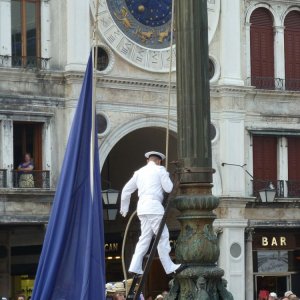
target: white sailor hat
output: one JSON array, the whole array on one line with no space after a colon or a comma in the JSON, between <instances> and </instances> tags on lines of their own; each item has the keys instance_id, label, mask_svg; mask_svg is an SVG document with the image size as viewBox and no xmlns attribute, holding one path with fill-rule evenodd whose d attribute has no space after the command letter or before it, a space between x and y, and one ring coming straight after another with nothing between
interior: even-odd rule
<instances>
[{"instance_id":1,"label":"white sailor hat","mask_svg":"<svg viewBox=\"0 0 300 300\"><path fill-rule=\"evenodd\" d=\"M148 160L149 157L153 155L156 156L157 156L163 160L166 158L165 155L159 152L155 151L150 151L146 153L145 152L145 156Z\"/></svg>"}]
</instances>

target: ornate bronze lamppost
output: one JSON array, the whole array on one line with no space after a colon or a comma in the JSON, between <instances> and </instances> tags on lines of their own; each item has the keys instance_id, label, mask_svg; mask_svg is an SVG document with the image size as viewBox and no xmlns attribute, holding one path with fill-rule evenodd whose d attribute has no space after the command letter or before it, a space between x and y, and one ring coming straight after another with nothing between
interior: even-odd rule
<instances>
[{"instance_id":1,"label":"ornate bronze lamppost","mask_svg":"<svg viewBox=\"0 0 300 300\"><path fill-rule=\"evenodd\" d=\"M213 172L211 154L210 125L210 95L208 71L208 33L207 10L207 0L175 0L176 22L176 54L177 96L178 138L178 150L180 182L178 194L174 202L181 213L178 219L181 224L181 231L177 241L176 258L181 263L188 264L188 268L177 275L173 281L169 299L178 299L182 300L193 299L228 300L234 298L226 289L226 281L221 278L225 272L216 265L219 255L218 241L212 226L215 216L212 211L218 206L219 200L211 194Z\"/></svg>"}]
</instances>

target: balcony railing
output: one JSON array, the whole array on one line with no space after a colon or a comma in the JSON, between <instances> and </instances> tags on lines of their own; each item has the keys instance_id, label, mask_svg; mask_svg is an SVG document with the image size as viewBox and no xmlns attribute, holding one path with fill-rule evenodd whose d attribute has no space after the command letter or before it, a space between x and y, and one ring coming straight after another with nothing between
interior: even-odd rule
<instances>
[{"instance_id":1,"label":"balcony railing","mask_svg":"<svg viewBox=\"0 0 300 300\"><path fill-rule=\"evenodd\" d=\"M34 170L26 172L22 171L14 170L12 172L13 183L13 187L16 188L36 188L49 189L50 187L50 171L48 170Z\"/></svg>"},{"instance_id":2,"label":"balcony railing","mask_svg":"<svg viewBox=\"0 0 300 300\"><path fill-rule=\"evenodd\" d=\"M274 186L276 190L276 198L281 198L285 197L292 198L300 198L300 181L296 181L290 180L287 181L283 180L279 180L275 181L271 181ZM270 180L252 180L253 194L252 196L259 198L259 191L269 187Z\"/></svg>"},{"instance_id":3,"label":"balcony railing","mask_svg":"<svg viewBox=\"0 0 300 300\"><path fill-rule=\"evenodd\" d=\"M290 198L296 197L300 197L300 181L289 180L288 182L287 180L288 197L292 197Z\"/></svg>"},{"instance_id":4,"label":"balcony railing","mask_svg":"<svg viewBox=\"0 0 300 300\"><path fill-rule=\"evenodd\" d=\"M300 79L286 79L270 77L261 77L253 76L246 79L246 85L249 85L254 86L258 89L277 90L285 90L296 91L300 91Z\"/></svg>"},{"instance_id":5,"label":"balcony railing","mask_svg":"<svg viewBox=\"0 0 300 300\"><path fill-rule=\"evenodd\" d=\"M7 170L5 169L0 169L0 188L6 188L7 186Z\"/></svg>"},{"instance_id":6,"label":"balcony railing","mask_svg":"<svg viewBox=\"0 0 300 300\"><path fill-rule=\"evenodd\" d=\"M13 67L31 69L47 69L50 58L45 58L33 56L16 56L0 55L0 66L5 67L11 66Z\"/></svg>"}]
</instances>

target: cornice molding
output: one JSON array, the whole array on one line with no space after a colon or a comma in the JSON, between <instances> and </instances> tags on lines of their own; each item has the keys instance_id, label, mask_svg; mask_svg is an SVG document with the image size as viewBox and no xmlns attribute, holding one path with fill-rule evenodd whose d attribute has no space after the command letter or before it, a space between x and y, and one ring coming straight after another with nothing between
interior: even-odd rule
<instances>
[{"instance_id":1,"label":"cornice molding","mask_svg":"<svg viewBox=\"0 0 300 300\"><path fill-rule=\"evenodd\" d=\"M24 105L47 107L63 108L65 104L65 99L63 98L55 98L39 96L23 96L17 95L19 96L7 95L4 94L0 95L0 100L2 107L5 105L9 105L21 107L19 106ZM7 111L11 109L9 109L4 111Z\"/></svg>"}]
</instances>

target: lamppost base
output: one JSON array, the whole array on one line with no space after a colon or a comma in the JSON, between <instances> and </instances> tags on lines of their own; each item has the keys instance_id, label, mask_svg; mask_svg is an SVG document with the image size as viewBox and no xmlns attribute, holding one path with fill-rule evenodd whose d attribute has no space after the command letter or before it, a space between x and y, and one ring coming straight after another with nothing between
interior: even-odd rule
<instances>
[{"instance_id":1,"label":"lamppost base","mask_svg":"<svg viewBox=\"0 0 300 300\"><path fill-rule=\"evenodd\" d=\"M167 300L232 300L234 299L232 295L226 288L227 284L226 280L222 278L224 274L223 270L215 265L198 265L190 264L187 268L177 275L174 278L170 283L170 291Z\"/></svg>"}]
</instances>

